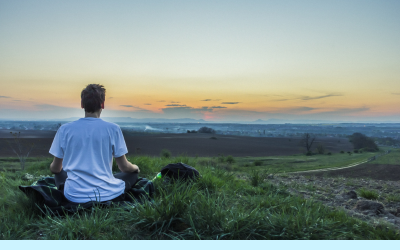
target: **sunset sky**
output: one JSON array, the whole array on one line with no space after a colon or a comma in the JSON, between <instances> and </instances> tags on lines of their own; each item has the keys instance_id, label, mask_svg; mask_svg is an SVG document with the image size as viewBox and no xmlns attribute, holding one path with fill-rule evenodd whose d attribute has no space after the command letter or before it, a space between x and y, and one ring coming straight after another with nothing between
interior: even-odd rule
<instances>
[{"instance_id":1,"label":"sunset sky","mask_svg":"<svg viewBox=\"0 0 400 250\"><path fill-rule=\"evenodd\" d=\"M272 119L301 120L400 122L400 1L351 1L298 1L187 1L88 1L30 1L18 1L0 0L0 119L53 119L84 116L80 106L80 92L87 84L98 83L107 88L104 117L161 118L190 118L221 122L265 120Z\"/></svg>"}]
</instances>

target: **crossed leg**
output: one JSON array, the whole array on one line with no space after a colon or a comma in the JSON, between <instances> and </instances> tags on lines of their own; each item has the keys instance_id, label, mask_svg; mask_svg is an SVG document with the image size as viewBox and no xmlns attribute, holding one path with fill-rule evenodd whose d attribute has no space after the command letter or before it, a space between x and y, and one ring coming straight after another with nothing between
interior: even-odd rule
<instances>
[{"instance_id":1,"label":"crossed leg","mask_svg":"<svg viewBox=\"0 0 400 250\"><path fill-rule=\"evenodd\" d=\"M129 190L134 186L138 179L138 173L136 172L132 172L128 173L120 172L121 173L114 174L114 176L115 178L123 180L125 183L125 192ZM57 174L55 174L55 183L58 190L63 189L63 187L67 178L67 174L66 171L62 170L61 171L61 172Z\"/></svg>"}]
</instances>

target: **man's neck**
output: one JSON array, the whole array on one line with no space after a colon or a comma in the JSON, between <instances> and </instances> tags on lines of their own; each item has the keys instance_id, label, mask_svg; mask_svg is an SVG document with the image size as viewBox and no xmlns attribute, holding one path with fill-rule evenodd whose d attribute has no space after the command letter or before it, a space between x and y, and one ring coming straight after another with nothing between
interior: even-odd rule
<instances>
[{"instance_id":1,"label":"man's neck","mask_svg":"<svg viewBox=\"0 0 400 250\"><path fill-rule=\"evenodd\" d=\"M100 118L101 110L91 113L87 112L85 112L85 118L91 117L92 118Z\"/></svg>"}]
</instances>

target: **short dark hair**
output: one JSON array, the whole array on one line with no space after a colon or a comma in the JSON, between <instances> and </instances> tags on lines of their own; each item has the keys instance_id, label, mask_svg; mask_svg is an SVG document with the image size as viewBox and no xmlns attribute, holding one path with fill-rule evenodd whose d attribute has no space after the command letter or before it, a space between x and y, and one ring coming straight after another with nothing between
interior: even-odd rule
<instances>
[{"instance_id":1,"label":"short dark hair","mask_svg":"<svg viewBox=\"0 0 400 250\"><path fill-rule=\"evenodd\" d=\"M105 99L105 94L106 90L103 85L95 84L89 84L82 90L81 95L81 99L84 110L89 113L93 113L101 109L101 104L104 103Z\"/></svg>"}]
</instances>

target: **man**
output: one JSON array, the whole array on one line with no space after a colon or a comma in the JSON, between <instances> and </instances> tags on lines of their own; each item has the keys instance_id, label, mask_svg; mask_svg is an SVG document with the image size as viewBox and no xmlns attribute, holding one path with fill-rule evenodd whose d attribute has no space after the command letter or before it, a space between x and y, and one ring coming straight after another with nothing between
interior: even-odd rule
<instances>
[{"instance_id":1,"label":"man","mask_svg":"<svg viewBox=\"0 0 400 250\"><path fill-rule=\"evenodd\" d=\"M69 201L77 203L85 203L91 201L106 201L111 200L115 201L122 200L125 192L131 188L136 183L139 170L138 166L131 163L126 159L125 155L128 151L121 130L118 125L104 121L100 117L101 112L104 108L105 96L105 89L102 85L96 84L89 84L81 93L81 106L85 111L85 117L73 122L62 125L58 130L49 152L55 157L50 166L51 172L55 174L55 178L57 189L64 188L64 195ZM121 172L113 176L112 171L112 162L113 156Z\"/></svg>"}]
</instances>

